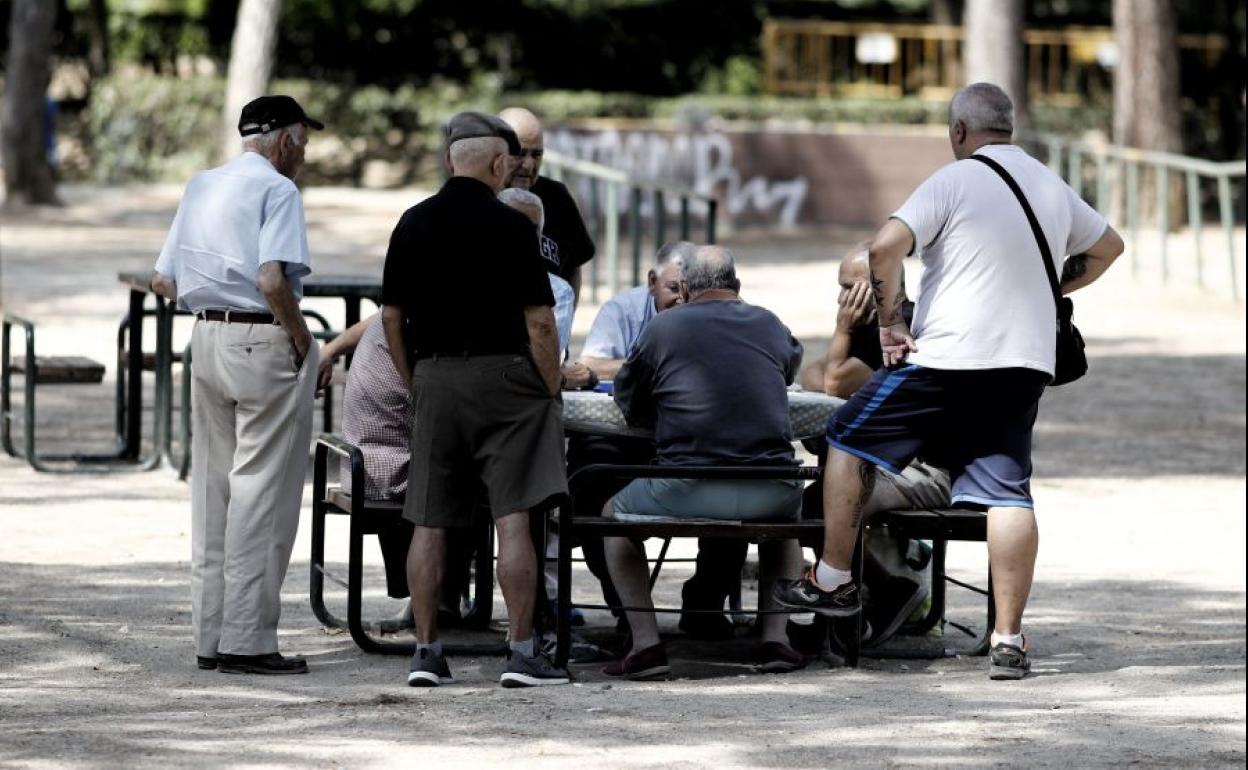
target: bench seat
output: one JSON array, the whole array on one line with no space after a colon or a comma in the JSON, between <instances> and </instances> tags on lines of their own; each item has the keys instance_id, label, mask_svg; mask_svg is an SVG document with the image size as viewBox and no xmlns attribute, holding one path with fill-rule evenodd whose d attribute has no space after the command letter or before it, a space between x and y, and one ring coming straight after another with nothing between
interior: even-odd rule
<instances>
[{"instance_id":1,"label":"bench seat","mask_svg":"<svg viewBox=\"0 0 1248 770\"><path fill-rule=\"evenodd\" d=\"M102 382L104 375L104 365L87 357L75 356L35 356L35 384L93 384ZM16 356L12 358L11 371L24 376L29 372L25 356Z\"/></svg>"}]
</instances>

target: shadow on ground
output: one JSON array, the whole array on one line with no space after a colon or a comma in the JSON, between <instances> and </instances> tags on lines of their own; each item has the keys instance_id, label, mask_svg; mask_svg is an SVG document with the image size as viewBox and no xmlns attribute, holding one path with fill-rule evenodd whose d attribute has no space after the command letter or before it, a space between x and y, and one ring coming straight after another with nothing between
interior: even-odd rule
<instances>
[{"instance_id":1,"label":"shadow on ground","mask_svg":"<svg viewBox=\"0 0 1248 770\"><path fill-rule=\"evenodd\" d=\"M493 683L502 661L493 657L451 660L461 685L428 692L404 687L405 659L364 655L344 635L320 630L307 607L307 564L294 564L286 584L283 647L308 653L314 673L300 677L236 677L193 669L185 564L147 563L110 567L0 565L0 701L7 724L0 746L7 761L19 764L55 760L148 765L365 763L413 746L440 760L536 751L549 760L610 750L623 753L621 763L669 765L825 766L833 760L872 764L1017 761L1048 765L1066 749L1077 750L1080 764L1127 763L1222 765L1243 762L1244 594L1163 582L1092 580L1038 584L1031 630L1039 642L1034 676L1021 683L988 683L983 659L865 661L859 670L829 670L819 664L789 675L758 676L739 662L750 641L721 646L680 640L672 644L675 681L648 683L609 682L591 666L577 670L579 686L539 691L503 691ZM698 727L674 742L664 727L668 719ZM983 606L972 602L953 609L981 615ZM669 576L661 593L675 595L679 584ZM369 584L380 586L380 573L372 570ZM591 616L604 630L607 617Z\"/></svg>"}]
</instances>

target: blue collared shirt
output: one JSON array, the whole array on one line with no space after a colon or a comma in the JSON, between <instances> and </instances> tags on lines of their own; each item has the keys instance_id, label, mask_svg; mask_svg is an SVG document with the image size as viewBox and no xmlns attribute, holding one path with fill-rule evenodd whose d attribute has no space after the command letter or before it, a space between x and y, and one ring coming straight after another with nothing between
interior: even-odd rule
<instances>
[{"instance_id":1,"label":"blue collared shirt","mask_svg":"<svg viewBox=\"0 0 1248 770\"><path fill-rule=\"evenodd\" d=\"M227 309L269 313L270 308L256 284L260 265L271 261L282 262L296 301L302 299L302 279L311 272L302 197L293 181L280 174L265 157L253 152L245 152L224 165L195 174L188 184L155 267L157 271L177 282L179 308L193 312L210 309Z\"/></svg>"}]
</instances>

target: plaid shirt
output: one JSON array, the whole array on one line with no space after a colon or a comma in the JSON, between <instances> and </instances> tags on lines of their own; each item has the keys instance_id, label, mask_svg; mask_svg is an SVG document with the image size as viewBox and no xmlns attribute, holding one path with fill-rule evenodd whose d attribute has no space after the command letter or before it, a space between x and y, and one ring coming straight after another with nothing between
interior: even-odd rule
<instances>
[{"instance_id":1,"label":"plaid shirt","mask_svg":"<svg viewBox=\"0 0 1248 770\"><path fill-rule=\"evenodd\" d=\"M366 475L366 499L385 500L401 498L407 488L412 420L412 403L409 392L395 368L390 355L379 313L368 325L358 345L348 371L343 404L342 429L345 439L362 450ZM350 464L344 457L340 466L340 478L344 491L351 493Z\"/></svg>"}]
</instances>

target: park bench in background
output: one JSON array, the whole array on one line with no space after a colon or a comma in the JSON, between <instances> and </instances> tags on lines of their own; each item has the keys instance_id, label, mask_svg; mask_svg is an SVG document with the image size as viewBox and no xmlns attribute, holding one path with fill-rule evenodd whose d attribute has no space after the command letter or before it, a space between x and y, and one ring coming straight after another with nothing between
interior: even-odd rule
<instances>
[{"instance_id":1,"label":"park bench in background","mask_svg":"<svg viewBox=\"0 0 1248 770\"><path fill-rule=\"evenodd\" d=\"M5 452L14 457L24 458L38 471L63 470L47 466L44 461L75 460L76 456L72 454L38 455L36 449L36 386L43 385L99 384L104 378L104 365L89 358L74 356L36 356L35 351L35 327L32 322L10 313L4 315L0 359L0 436ZM12 378L15 374L24 377L24 436L23 449L20 453L14 445L12 438ZM13 326L21 326L25 333L25 355L12 356L11 335Z\"/></svg>"}]
</instances>

